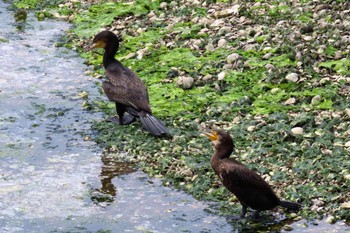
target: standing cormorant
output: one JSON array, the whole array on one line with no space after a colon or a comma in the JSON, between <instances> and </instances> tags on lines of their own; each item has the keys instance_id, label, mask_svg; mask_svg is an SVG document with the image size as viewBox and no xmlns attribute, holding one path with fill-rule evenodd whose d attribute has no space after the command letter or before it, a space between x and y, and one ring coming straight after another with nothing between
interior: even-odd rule
<instances>
[{"instance_id":1,"label":"standing cormorant","mask_svg":"<svg viewBox=\"0 0 350 233\"><path fill-rule=\"evenodd\" d=\"M211 159L211 165L216 174L217 174L225 187L237 197L242 206L242 212L240 217L244 219L248 207L255 210L252 216L253 220L258 220L260 211L272 209L277 206L281 206L293 210L297 210L303 205L293 202L280 200L266 181L256 173L248 168L238 161L233 158L229 158L229 157L233 151L234 146L232 138L228 133L222 130L212 130L209 132L203 132L203 135L209 138L213 143L215 151Z\"/></svg>"},{"instance_id":2,"label":"standing cormorant","mask_svg":"<svg viewBox=\"0 0 350 233\"><path fill-rule=\"evenodd\" d=\"M103 57L103 63L108 80L103 82L102 87L109 100L115 102L118 117L112 118L112 121L119 123L121 125L126 125L135 121L135 118L140 118L142 125L147 131L156 136L169 136L169 132L164 123L152 115L152 112L149 101L148 91L146 86L136 74L128 68L124 66L117 60L114 57L119 47L119 39L115 34L107 30L105 30L96 35L93 40L93 44L90 49L97 48L103 48L105 51ZM130 115L123 115L126 111Z\"/></svg>"}]
</instances>

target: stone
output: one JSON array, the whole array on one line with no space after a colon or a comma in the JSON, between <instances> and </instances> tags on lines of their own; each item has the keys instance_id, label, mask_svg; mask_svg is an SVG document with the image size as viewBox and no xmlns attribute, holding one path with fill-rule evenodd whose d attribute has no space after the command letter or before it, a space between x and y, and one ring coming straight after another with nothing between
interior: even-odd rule
<instances>
[{"instance_id":1,"label":"stone","mask_svg":"<svg viewBox=\"0 0 350 233\"><path fill-rule=\"evenodd\" d=\"M285 78L289 81L296 83L297 82L299 78L297 73L289 73Z\"/></svg>"},{"instance_id":2,"label":"stone","mask_svg":"<svg viewBox=\"0 0 350 233\"><path fill-rule=\"evenodd\" d=\"M225 77L226 73L223 71L219 73L218 76L218 80L223 80Z\"/></svg>"},{"instance_id":3,"label":"stone","mask_svg":"<svg viewBox=\"0 0 350 233\"><path fill-rule=\"evenodd\" d=\"M217 47L219 48L223 48L227 46L227 41L224 39L220 39L218 42Z\"/></svg>"},{"instance_id":4,"label":"stone","mask_svg":"<svg viewBox=\"0 0 350 233\"><path fill-rule=\"evenodd\" d=\"M293 98L290 98L283 103L286 105L292 105L296 103L296 99L292 97Z\"/></svg>"},{"instance_id":5,"label":"stone","mask_svg":"<svg viewBox=\"0 0 350 233\"><path fill-rule=\"evenodd\" d=\"M192 77L184 76L180 76L177 81L177 85L181 87L186 90L187 89L188 89L192 88L194 83L194 79Z\"/></svg>"},{"instance_id":6,"label":"stone","mask_svg":"<svg viewBox=\"0 0 350 233\"><path fill-rule=\"evenodd\" d=\"M229 55L226 59L226 60L228 64L232 64L236 61L240 59L241 57L240 55L236 53L233 53Z\"/></svg>"},{"instance_id":7,"label":"stone","mask_svg":"<svg viewBox=\"0 0 350 233\"><path fill-rule=\"evenodd\" d=\"M296 135L300 135L304 134L304 129L300 127L295 127L291 129L292 134Z\"/></svg>"}]
</instances>

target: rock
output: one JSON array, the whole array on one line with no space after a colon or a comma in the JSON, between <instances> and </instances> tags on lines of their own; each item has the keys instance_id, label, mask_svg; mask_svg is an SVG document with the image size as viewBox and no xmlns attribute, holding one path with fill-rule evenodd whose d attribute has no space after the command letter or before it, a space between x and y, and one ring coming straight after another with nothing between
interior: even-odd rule
<instances>
[{"instance_id":1,"label":"rock","mask_svg":"<svg viewBox=\"0 0 350 233\"><path fill-rule=\"evenodd\" d=\"M303 36L303 40L307 41L311 41L313 39L312 36Z\"/></svg>"},{"instance_id":2,"label":"rock","mask_svg":"<svg viewBox=\"0 0 350 233\"><path fill-rule=\"evenodd\" d=\"M208 43L205 47L206 51L213 52L211 51L215 51L215 50L214 46L212 42L212 39L210 39L209 38Z\"/></svg>"},{"instance_id":3,"label":"rock","mask_svg":"<svg viewBox=\"0 0 350 233\"><path fill-rule=\"evenodd\" d=\"M257 128L254 126L248 126L247 129L248 132L252 132Z\"/></svg>"},{"instance_id":4,"label":"rock","mask_svg":"<svg viewBox=\"0 0 350 233\"><path fill-rule=\"evenodd\" d=\"M137 52L137 59L140 60L146 55L147 55L148 52L148 48L147 47L138 51Z\"/></svg>"},{"instance_id":5,"label":"rock","mask_svg":"<svg viewBox=\"0 0 350 233\"><path fill-rule=\"evenodd\" d=\"M347 141L344 146L346 147L350 147L350 141Z\"/></svg>"},{"instance_id":6,"label":"rock","mask_svg":"<svg viewBox=\"0 0 350 233\"><path fill-rule=\"evenodd\" d=\"M291 129L292 134L296 135L300 135L304 134L304 132L303 128L299 127L295 127Z\"/></svg>"},{"instance_id":7,"label":"rock","mask_svg":"<svg viewBox=\"0 0 350 233\"><path fill-rule=\"evenodd\" d=\"M322 85L330 82L330 78L326 77L324 78L323 78L319 81L320 85L321 83Z\"/></svg>"},{"instance_id":8,"label":"rock","mask_svg":"<svg viewBox=\"0 0 350 233\"><path fill-rule=\"evenodd\" d=\"M240 55L236 53L233 53L229 55L226 59L226 60L228 64L232 64L238 60L242 58L241 57Z\"/></svg>"},{"instance_id":9,"label":"rock","mask_svg":"<svg viewBox=\"0 0 350 233\"><path fill-rule=\"evenodd\" d=\"M219 18L223 18L228 17L232 15L237 15L239 13L239 9L240 5L235 5L230 8L215 12L213 13L214 17Z\"/></svg>"},{"instance_id":10,"label":"rock","mask_svg":"<svg viewBox=\"0 0 350 233\"><path fill-rule=\"evenodd\" d=\"M293 227L290 225L284 225L282 229L285 231L293 231Z\"/></svg>"},{"instance_id":11,"label":"rock","mask_svg":"<svg viewBox=\"0 0 350 233\"><path fill-rule=\"evenodd\" d=\"M326 220L327 223L334 224L336 221L335 217L333 216L329 216Z\"/></svg>"},{"instance_id":12,"label":"rock","mask_svg":"<svg viewBox=\"0 0 350 233\"><path fill-rule=\"evenodd\" d=\"M124 58L127 60L135 57L136 55L136 53L132 53L134 52L130 53L126 56Z\"/></svg>"},{"instance_id":13,"label":"rock","mask_svg":"<svg viewBox=\"0 0 350 233\"><path fill-rule=\"evenodd\" d=\"M282 89L278 88L273 88L272 90L271 88L271 93L274 94L280 91Z\"/></svg>"},{"instance_id":14,"label":"rock","mask_svg":"<svg viewBox=\"0 0 350 233\"><path fill-rule=\"evenodd\" d=\"M176 8L178 5L179 4L175 1L171 1L173 2L170 2L170 7L172 8Z\"/></svg>"},{"instance_id":15,"label":"rock","mask_svg":"<svg viewBox=\"0 0 350 233\"><path fill-rule=\"evenodd\" d=\"M224 27L225 22L224 24L224 20L221 19L217 19L219 20L216 20L208 26L210 27L208 28L214 29L218 29L222 27L223 25Z\"/></svg>"},{"instance_id":16,"label":"rock","mask_svg":"<svg viewBox=\"0 0 350 233\"><path fill-rule=\"evenodd\" d=\"M135 31L139 34L140 34L146 31L145 30L144 28L139 28Z\"/></svg>"},{"instance_id":17,"label":"rock","mask_svg":"<svg viewBox=\"0 0 350 233\"><path fill-rule=\"evenodd\" d=\"M226 73L223 71L219 73L218 76L218 80L223 80L225 77Z\"/></svg>"},{"instance_id":18,"label":"rock","mask_svg":"<svg viewBox=\"0 0 350 233\"><path fill-rule=\"evenodd\" d=\"M294 83L298 81L298 74L296 73L289 73L285 78L289 81L294 82Z\"/></svg>"},{"instance_id":19,"label":"rock","mask_svg":"<svg viewBox=\"0 0 350 233\"><path fill-rule=\"evenodd\" d=\"M269 63L270 64L266 64L265 67L269 73L271 73L276 69L275 66Z\"/></svg>"},{"instance_id":20,"label":"rock","mask_svg":"<svg viewBox=\"0 0 350 233\"><path fill-rule=\"evenodd\" d=\"M294 98L290 98L283 103L286 105L292 105L296 103L296 99Z\"/></svg>"},{"instance_id":21,"label":"rock","mask_svg":"<svg viewBox=\"0 0 350 233\"><path fill-rule=\"evenodd\" d=\"M262 57L265 61L266 60L272 57L272 53L270 52L268 53L267 53Z\"/></svg>"},{"instance_id":22,"label":"rock","mask_svg":"<svg viewBox=\"0 0 350 233\"><path fill-rule=\"evenodd\" d=\"M345 111L345 112L350 118L350 108L347 108Z\"/></svg>"},{"instance_id":23,"label":"rock","mask_svg":"<svg viewBox=\"0 0 350 233\"><path fill-rule=\"evenodd\" d=\"M194 83L194 79L191 77L184 76L180 76L177 81L176 84L186 90L187 89L188 89L192 88Z\"/></svg>"},{"instance_id":24,"label":"rock","mask_svg":"<svg viewBox=\"0 0 350 233\"><path fill-rule=\"evenodd\" d=\"M166 9L168 4L166 3L168 2L161 2L159 6L161 9Z\"/></svg>"},{"instance_id":25,"label":"rock","mask_svg":"<svg viewBox=\"0 0 350 233\"><path fill-rule=\"evenodd\" d=\"M344 202L346 203L342 203L340 206L341 208L350 209L350 202Z\"/></svg>"},{"instance_id":26,"label":"rock","mask_svg":"<svg viewBox=\"0 0 350 233\"><path fill-rule=\"evenodd\" d=\"M224 39L220 39L218 42L217 47L219 48L223 48L227 46L227 41Z\"/></svg>"},{"instance_id":27,"label":"rock","mask_svg":"<svg viewBox=\"0 0 350 233\"><path fill-rule=\"evenodd\" d=\"M205 75L202 79L205 81L208 81L212 79L212 75L208 74L209 75Z\"/></svg>"},{"instance_id":28,"label":"rock","mask_svg":"<svg viewBox=\"0 0 350 233\"><path fill-rule=\"evenodd\" d=\"M322 97L319 95L317 95L313 97L311 101L311 104L314 105L319 105L321 101Z\"/></svg>"}]
</instances>

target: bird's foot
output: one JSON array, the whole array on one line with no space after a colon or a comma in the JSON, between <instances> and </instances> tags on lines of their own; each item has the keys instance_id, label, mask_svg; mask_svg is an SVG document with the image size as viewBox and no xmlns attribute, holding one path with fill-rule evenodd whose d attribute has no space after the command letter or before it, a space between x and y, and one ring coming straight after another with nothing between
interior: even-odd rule
<instances>
[{"instance_id":1,"label":"bird's foot","mask_svg":"<svg viewBox=\"0 0 350 233\"><path fill-rule=\"evenodd\" d=\"M234 215L229 215L225 217L230 220L240 220L245 218L243 217L242 219L242 216Z\"/></svg>"},{"instance_id":2,"label":"bird's foot","mask_svg":"<svg viewBox=\"0 0 350 233\"><path fill-rule=\"evenodd\" d=\"M251 217L254 222L258 222L262 220L262 219L259 213L261 211L256 211L258 210L254 211Z\"/></svg>"},{"instance_id":3,"label":"bird's foot","mask_svg":"<svg viewBox=\"0 0 350 233\"><path fill-rule=\"evenodd\" d=\"M135 121L135 117L134 117L130 115L126 115L121 119L123 119L122 122L121 122L119 117L116 116L106 119L107 122L111 122L121 125L128 125L134 122Z\"/></svg>"}]
</instances>

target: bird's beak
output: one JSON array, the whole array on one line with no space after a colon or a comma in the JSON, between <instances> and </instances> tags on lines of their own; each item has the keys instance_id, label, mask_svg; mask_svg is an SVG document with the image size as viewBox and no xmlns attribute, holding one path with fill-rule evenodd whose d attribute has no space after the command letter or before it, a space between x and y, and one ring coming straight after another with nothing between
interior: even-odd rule
<instances>
[{"instance_id":1,"label":"bird's beak","mask_svg":"<svg viewBox=\"0 0 350 233\"><path fill-rule=\"evenodd\" d=\"M207 137L212 141L216 141L218 139L218 135L216 131L212 130L210 132L206 132L202 131L200 135L202 136L206 136Z\"/></svg>"},{"instance_id":2,"label":"bird's beak","mask_svg":"<svg viewBox=\"0 0 350 233\"><path fill-rule=\"evenodd\" d=\"M105 43L102 41L98 41L94 43L89 47L89 51L90 50L97 48L104 48L105 47Z\"/></svg>"}]
</instances>

